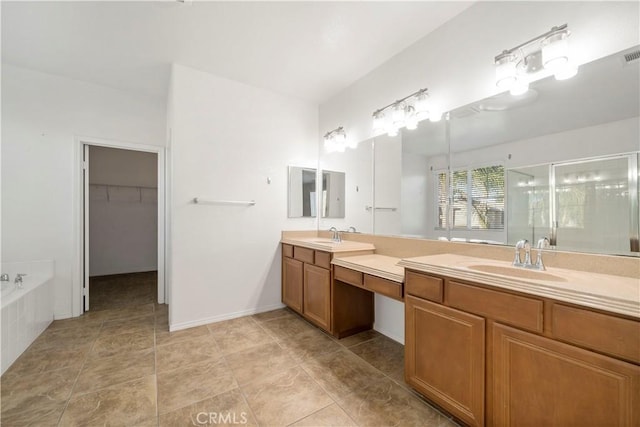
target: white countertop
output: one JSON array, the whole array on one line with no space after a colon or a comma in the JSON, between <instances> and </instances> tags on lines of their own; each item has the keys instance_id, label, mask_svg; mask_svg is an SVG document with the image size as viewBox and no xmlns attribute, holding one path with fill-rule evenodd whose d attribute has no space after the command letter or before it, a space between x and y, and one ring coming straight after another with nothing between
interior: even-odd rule
<instances>
[{"instance_id":1,"label":"white countertop","mask_svg":"<svg viewBox=\"0 0 640 427\"><path fill-rule=\"evenodd\" d=\"M491 286L530 294L640 318L640 279L557 268L548 268L546 272L511 266L510 262L471 257L452 254L440 254L420 257L402 259L397 265L413 270L467 280Z\"/></svg>"}]
</instances>

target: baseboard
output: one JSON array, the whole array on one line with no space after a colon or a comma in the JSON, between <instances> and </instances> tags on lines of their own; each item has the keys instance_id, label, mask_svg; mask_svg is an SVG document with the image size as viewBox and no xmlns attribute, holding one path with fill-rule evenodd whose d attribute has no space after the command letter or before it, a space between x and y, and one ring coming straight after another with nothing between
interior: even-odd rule
<instances>
[{"instance_id":1,"label":"baseboard","mask_svg":"<svg viewBox=\"0 0 640 427\"><path fill-rule=\"evenodd\" d=\"M190 328L232 319L249 315L251 315L283 308L286 307L281 303L271 305L229 313L219 315L197 320L169 325L169 331L172 332Z\"/></svg>"},{"instance_id":2,"label":"baseboard","mask_svg":"<svg viewBox=\"0 0 640 427\"><path fill-rule=\"evenodd\" d=\"M404 345L404 341L403 337L399 336L397 336L394 334L381 328L376 328L376 327L375 323L373 329L383 335L403 345Z\"/></svg>"}]
</instances>

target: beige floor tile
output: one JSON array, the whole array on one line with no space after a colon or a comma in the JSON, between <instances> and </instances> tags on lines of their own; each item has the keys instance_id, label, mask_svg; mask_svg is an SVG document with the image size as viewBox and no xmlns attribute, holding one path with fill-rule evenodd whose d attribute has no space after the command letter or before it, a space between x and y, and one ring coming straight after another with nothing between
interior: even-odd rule
<instances>
[{"instance_id":1,"label":"beige floor tile","mask_svg":"<svg viewBox=\"0 0 640 427\"><path fill-rule=\"evenodd\" d=\"M137 380L107 388L91 393L72 397L60 421L60 426L86 426L109 425L135 426L142 425L151 425L156 422L156 395L155 376L151 375Z\"/></svg>"},{"instance_id":2,"label":"beige floor tile","mask_svg":"<svg viewBox=\"0 0 640 427\"><path fill-rule=\"evenodd\" d=\"M216 396L168 413L160 416L159 423L160 427L178 427L182 426L186 427L201 426L232 426L234 425L253 426L257 425L249 407L244 398L240 390L237 388Z\"/></svg>"},{"instance_id":3,"label":"beige floor tile","mask_svg":"<svg viewBox=\"0 0 640 427\"><path fill-rule=\"evenodd\" d=\"M37 373L66 368L73 368L77 375L90 349L91 341L87 344L78 346L74 349L60 348L55 347L51 348L41 349L31 347L17 359L5 374L19 374L24 375Z\"/></svg>"},{"instance_id":4,"label":"beige floor tile","mask_svg":"<svg viewBox=\"0 0 640 427\"><path fill-rule=\"evenodd\" d=\"M36 339L30 347L37 351L41 351L45 349L55 348L60 349L74 349L80 346L85 346L93 342L98 336L100 328L93 327L85 328L80 327L76 328L47 329Z\"/></svg>"},{"instance_id":5,"label":"beige floor tile","mask_svg":"<svg viewBox=\"0 0 640 427\"><path fill-rule=\"evenodd\" d=\"M100 319L106 321L120 319L128 319L147 316L145 315L154 314L154 303L148 303L150 304L135 305L120 307L112 309L108 309L95 311L90 311L84 314L91 319Z\"/></svg>"},{"instance_id":6,"label":"beige floor tile","mask_svg":"<svg viewBox=\"0 0 640 427\"><path fill-rule=\"evenodd\" d=\"M223 354L228 354L243 350L259 345L273 342L273 339L259 324L249 317L239 318L215 323L207 325Z\"/></svg>"},{"instance_id":7,"label":"beige floor tile","mask_svg":"<svg viewBox=\"0 0 640 427\"><path fill-rule=\"evenodd\" d=\"M260 323L266 321L284 317L292 317L296 315L289 309L285 308L280 309L259 313L252 316L253 319Z\"/></svg>"},{"instance_id":8,"label":"beige floor tile","mask_svg":"<svg viewBox=\"0 0 640 427\"><path fill-rule=\"evenodd\" d=\"M395 426L440 427L447 424L449 420L437 411L420 400L394 382L387 378L383 378L360 387L353 392L337 400L337 402L352 419L359 425Z\"/></svg>"},{"instance_id":9,"label":"beige floor tile","mask_svg":"<svg viewBox=\"0 0 640 427\"><path fill-rule=\"evenodd\" d=\"M277 339L285 339L311 330L315 330L316 328L296 315L297 316L290 316L282 317L263 322L260 324L266 329Z\"/></svg>"},{"instance_id":10,"label":"beige floor tile","mask_svg":"<svg viewBox=\"0 0 640 427\"><path fill-rule=\"evenodd\" d=\"M41 399L30 403L30 409L26 411L17 411L13 410L3 411L1 417L2 425L9 427L26 426L53 427L57 426L66 405L66 401L57 401L45 399Z\"/></svg>"},{"instance_id":11,"label":"beige floor tile","mask_svg":"<svg viewBox=\"0 0 640 427\"><path fill-rule=\"evenodd\" d=\"M322 427L327 426L338 427L357 426L357 424L335 403L318 411L289 426L294 427Z\"/></svg>"},{"instance_id":12,"label":"beige floor tile","mask_svg":"<svg viewBox=\"0 0 640 427\"><path fill-rule=\"evenodd\" d=\"M47 330L53 330L79 327L86 328L100 328L103 322L101 319L92 319L86 316L81 316L79 317L54 321L48 326Z\"/></svg>"},{"instance_id":13,"label":"beige floor tile","mask_svg":"<svg viewBox=\"0 0 640 427\"><path fill-rule=\"evenodd\" d=\"M157 373L182 367L192 363L218 360L222 355L213 338L207 331L207 335L188 340L181 341L156 347L156 363Z\"/></svg>"},{"instance_id":14,"label":"beige floor tile","mask_svg":"<svg viewBox=\"0 0 640 427\"><path fill-rule=\"evenodd\" d=\"M236 381L223 359L191 364L184 367L168 371L158 373L158 400L159 414L164 414L233 389L238 387Z\"/></svg>"},{"instance_id":15,"label":"beige floor tile","mask_svg":"<svg viewBox=\"0 0 640 427\"><path fill-rule=\"evenodd\" d=\"M77 382L73 390L74 395L86 393L151 375L155 374L155 368L154 363L155 355L153 349L150 348L142 351L121 353L113 356L101 358L88 358L83 367L78 377Z\"/></svg>"},{"instance_id":16,"label":"beige floor tile","mask_svg":"<svg viewBox=\"0 0 640 427\"><path fill-rule=\"evenodd\" d=\"M369 340L383 336L383 335L376 331L372 329L370 330L364 331L339 340L339 343L347 347L359 344Z\"/></svg>"},{"instance_id":17,"label":"beige floor tile","mask_svg":"<svg viewBox=\"0 0 640 427\"><path fill-rule=\"evenodd\" d=\"M148 330L148 331L101 336L96 341L88 357L108 357L123 353L143 350L154 347L154 330Z\"/></svg>"},{"instance_id":18,"label":"beige floor tile","mask_svg":"<svg viewBox=\"0 0 640 427\"><path fill-rule=\"evenodd\" d=\"M336 341L319 330L313 329L294 336L282 338L278 341L281 347L287 351L296 361L303 361L311 357L316 357L342 349L342 347Z\"/></svg>"},{"instance_id":19,"label":"beige floor tile","mask_svg":"<svg viewBox=\"0 0 640 427\"><path fill-rule=\"evenodd\" d=\"M31 411L34 407L47 402L54 402L65 403L71 394L72 389L77 377L78 369L68 368L27 375L17 374L19 375L6 374L2 376L1 385L2 415L11 414L16 415L22 412ZM4 425L11 425L5 422Z\"/></svg>"},{"instance_id":20,"label":"beige floor tile","mask_svg":"<svg viewBox=\"0 0 640 427\"><path fill-rule=\"evenodd\" d=\"M298 364L295 360L289 356L288 352L284 350L276 343L272 342L230 354L225 357L230 368L240 384L245 384L290 368Z\"/></svg>"},{"instance_id":21,"label":"beige floor tile","mask_svg":"<svg viewBox=\"0 0 640 427\"><path fill-rule=\"evenodd\" d=\"M309 359L301 365L307 373L318 382L326 392L335 399L349 394L356 390L384 377L382 373L347 350L343 349L340 351Z\"/></svg>"},{"instance_id":22,"label":"beige floor tile","mask_svg":"<svg viewBox=\"0 0 640 427\"><path fill-rule=\"evenodd\" d=\"M138 318L124 319L109 321L105 321L98 337L117 335L127 333L136 333L153 332L155 327L155 318L152 314Z\"/></svg>"},{"instance_id":23,"label":"beige floor tile","mask_svg":"<svg viewBox=\"0 0 640 427\"><path fill-rule=\"evenodd\" d=\"M156 345L162 345L184 341L202 337L210 336L210 332L205 325L172 332L169 332L168 327L166 330L158 328L156 331Z\"/></svg>"},{"instance_id":24,"label":"beige floor tile","mask_svg":"<svg viewBox=\"0 0 640 427\"><path fill-rule=\"evenodd\" d=\"M381 336L350 347L348 349L378 369L388 375L395 373L404 365L404 346L401 344L385 336Z\"/></svg>"},{"instance_id":25,"label":"beige floor tile","mask_svg":"<svg viewBox=\"0 0 640 427\"><path fill-rule=\"evenodd\" d=\"M250 383L242 387L248 403L260 425L276 426L287 425L303 418L333 403L330 397L314 382L312 378L299 367L295 367Z\"/></svg>"}]
</instances>

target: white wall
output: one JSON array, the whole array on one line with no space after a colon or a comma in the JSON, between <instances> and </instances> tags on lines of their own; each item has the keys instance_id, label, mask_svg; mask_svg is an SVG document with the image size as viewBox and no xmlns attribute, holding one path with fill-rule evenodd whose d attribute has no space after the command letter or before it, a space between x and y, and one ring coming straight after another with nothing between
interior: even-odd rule
<instances>
[{"instance_id":1,"label":"white wall","mask_svg":"<svg viewBox=\"0 0 640 427\"><path fill-rule=\"evenodd\" d=\"M157 203L157 154L104 147L91 146L89 150L89 195L90 261L89 276L96 276L157 270L157 241Z\"/></svg>"},{"instance_id":2,"label":"white wall","mask_svg":"<svg viewBox=\"0 0 640 427\"><path fill-rule=\"evenodd\" d=\"M173 65L170 100L171 156L171 276L170 329L175 330L273 308L281 307L281 257L279 242L282 229L315 229L317 225L315 218L287 219L287 165L315 167L318 153L318 114L317 107L304 102L178 65ZM230 206L196 205L191 202L194 197L230 200L256 200L256 206Z\"/></svg>"},{"instance_id":3,"label":"white wall","mask_svg":"<svg viewBox=\"0 0 640 427\"><path fill-rule=\"evenodd\" d=\"M78 238L75 227L78 200L74 200L74 176L81 164L77 160L77 135L163 146L165 139L165 105L163 101L84 82L2 64L2 261L24 261L44 259L55 259L56 273L53 281L55 305L54 314L57 319L73 316L72 299L80 297L73 294L73 279L76 263L74 250Z\"/></svg>"},{"instance_id":4,"label":"white wall","mask_svg":"<svg viewBox=\"0 0 640 427\"><path fill-rule=\"evenodd\" d=\"M373 111L421 88L428 87L431 103L445 112L481 99L497 94L493 58L501 51L517 45L548 30L553 26L568 23L572 32L571 44L577 65L586 63L636 45L640 39L640 4L636 2L479 2L397 55L320 106L320 129L331 129L341 124L349 136L357 141L363 141L373 137L371 115ZM375 327L380 330L396 330L404 319L396 312L396 316L377 314ZM378 313L393 312L378 307L386 301L377 302Z\"/></svg>"}]
</instances>

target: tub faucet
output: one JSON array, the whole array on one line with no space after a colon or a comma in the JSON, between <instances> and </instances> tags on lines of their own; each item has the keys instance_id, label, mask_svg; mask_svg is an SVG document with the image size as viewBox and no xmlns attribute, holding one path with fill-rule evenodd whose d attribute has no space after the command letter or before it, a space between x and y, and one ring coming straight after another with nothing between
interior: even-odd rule
<instances>
[{"instance_id":1,"label":"tub faucet","mask_svg":"<svg viewBox=\"0 0 640 427\"><path fill-rule=\"evenodd\" d=\"M328 230L331 231L333 233L332 236L331 240L334 242L339 243L341 242L341 237L340 233L337 229L336 227L332 227Z\"/></svg>"},{"instance_id":2,"label":"tub faucet","mask_svg":"<svg viewBox=\"0 0 640 427\"><path fill-rule=\"evenodd\" d=\"M542 271L546 270L545 265L544 267L542 256L543 250L550 247L550 243L548 238L546 237L542 237L544 238L539 239L537 243L537 247L538 251L537 258L535 266L535 268Z\"/></svg>"},{"instance_id":3,"label":"tub faucet","mask_svg":"<svg viewBox=\"0 0 640 427\"><path fill-rule=\"evenodd\" d=\"M21 273L17 274L14 280L15 285L16 283L17 288L22 289L23 287L23 276L25 276L28 274L24 274Z\"/></svg>"},{"instance_id":4,"label":"tub faucet","mask_svg":"<svg viewBox=\"0 0 640 427\"><path fill-rule=\"evenodd\" d=\"M8 274L6 273L4 273L0 275L0 281L7 281L7 283L10 279Z\"/></svg>"}]
</instances>

